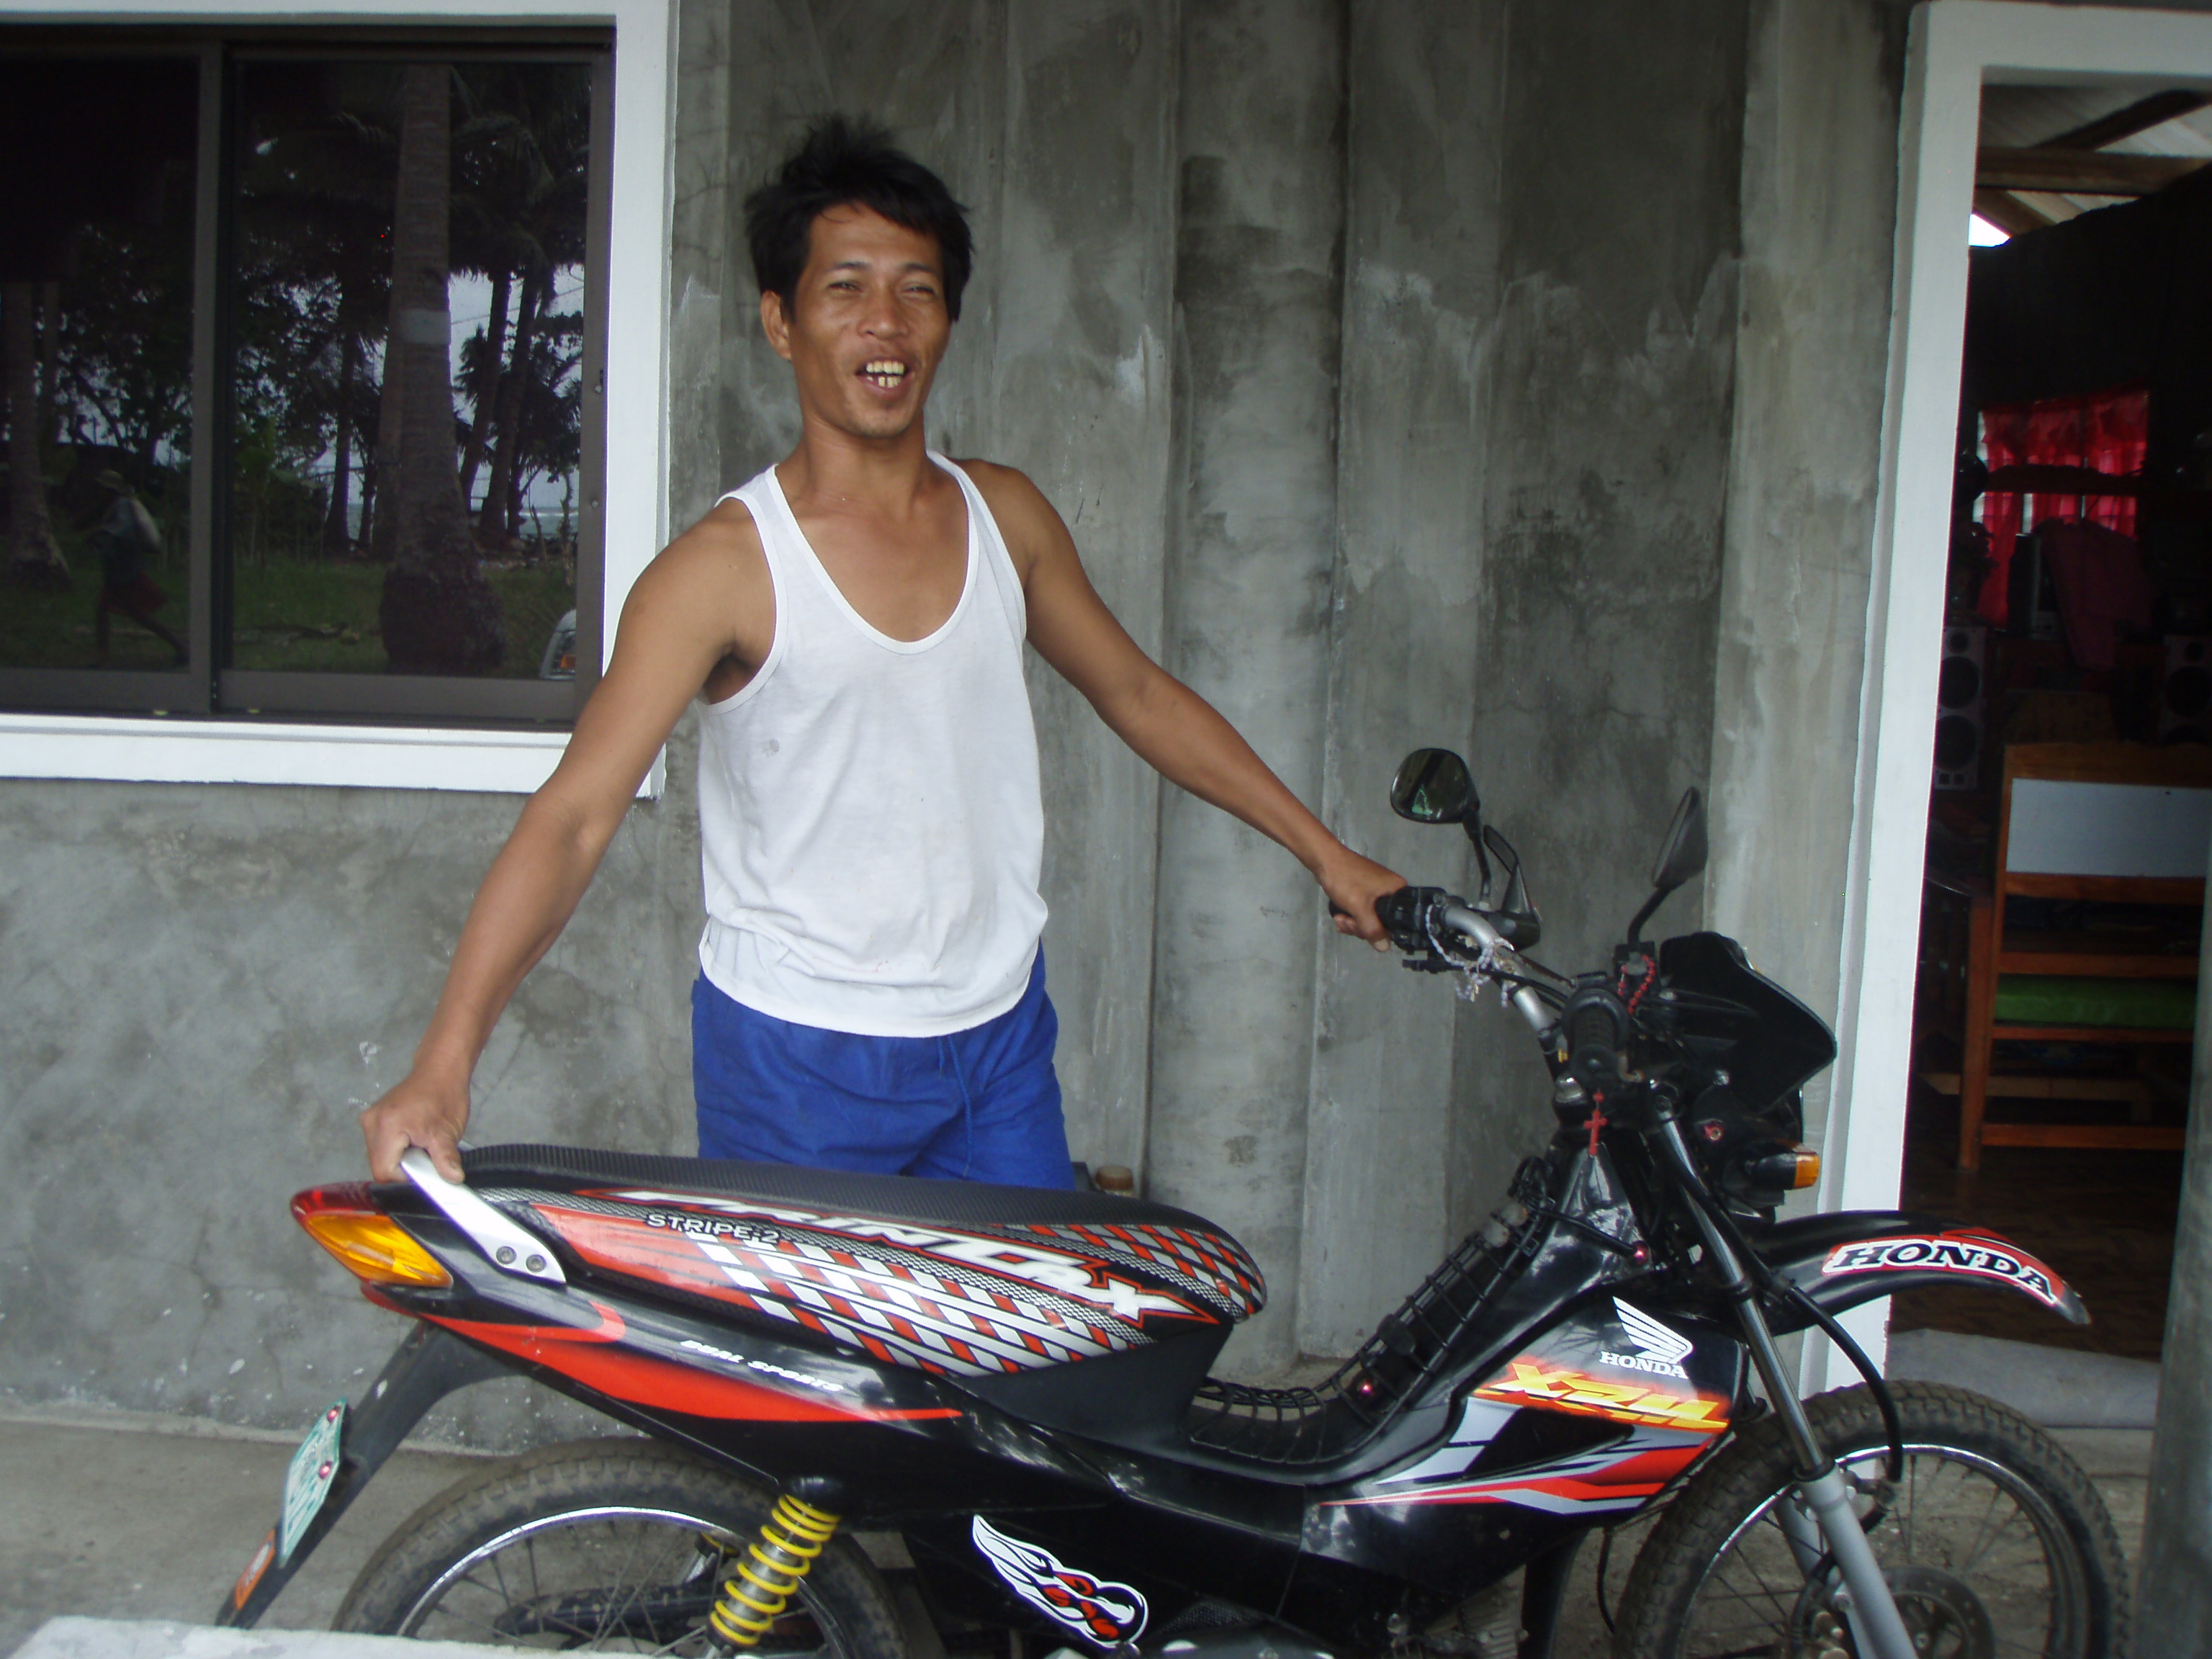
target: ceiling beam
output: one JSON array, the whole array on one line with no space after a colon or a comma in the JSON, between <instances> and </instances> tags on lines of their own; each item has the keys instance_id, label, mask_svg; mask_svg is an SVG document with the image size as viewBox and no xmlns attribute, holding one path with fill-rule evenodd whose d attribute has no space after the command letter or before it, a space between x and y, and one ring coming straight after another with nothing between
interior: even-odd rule
<instances>
[{"instance_id":1,"label":"ceiling beam","mask_svg":"<svg viewBox=\"0 0 2212 1659\"><path fill-rule=\"evenodd\" d=\"M1991 189L1977 189L1973 199L1973 213L2010 236L2020 236L2057 222L2030 204L2008 191Z\"/></svg>"},{"instance_id":2,"label":"ceiling beam","mask_svg":"<svg viewBox=\"0 0 2212 1659\"><path fill-rule=\"evenodd\" d=\"M2154 94L2121 109L2039 143L2036 148L2084 151L2100 150L2110 144L2191 113L2212 101L2212 94L2180 88Z\"/></svg>"},{"instance_id":3,"label":"ceiling beam","mask_svg":"<svg viewBox=\"0 0 2212 1659\"><path fill-rule=\"evenodd\" d=\"M1978 153L1976 186L1981 190L2029 191L2071 195L2136 197L2152 194L2207 165L2208 158L2057 150L2047 148L2023 149L1986 147Z\"/></svg>"}]
</instances>

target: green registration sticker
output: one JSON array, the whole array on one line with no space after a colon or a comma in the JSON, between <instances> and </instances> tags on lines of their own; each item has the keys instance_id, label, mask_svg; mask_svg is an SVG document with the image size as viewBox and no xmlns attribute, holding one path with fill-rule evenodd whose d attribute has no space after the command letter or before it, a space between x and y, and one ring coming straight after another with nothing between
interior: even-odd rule
<instances>
[{"instance_id":1,"label":"green registration sticker","mask_svg":"<svg viewBox=\"0 0 2212 1659\"><path fill-rule=\"evenodd\" d=\"M293 1456L285 1480L277 1532L277 1564L287 1565L295 1549L325 1502L337 1469L347 1405L343 1400L329 1407L313 1425Z\"/></svg>"}]
</instances>

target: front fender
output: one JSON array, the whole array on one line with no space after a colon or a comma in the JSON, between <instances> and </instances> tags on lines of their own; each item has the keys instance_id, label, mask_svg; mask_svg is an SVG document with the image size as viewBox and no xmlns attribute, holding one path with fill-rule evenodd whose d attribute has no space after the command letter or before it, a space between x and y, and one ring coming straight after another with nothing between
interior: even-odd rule
<instances>
[{"instance_id":1,"label":"front fender","mask_svg":"<svg viewBox=\"0 0 2212 1659\"><path fill-rule=\"evenodd\" d=\"M1753 1233L1750 1239L1775 1277L1803 1291L1814 1304L1830 1315L1903 1291L1976 1282L2024 1294L2075 1325L2088 1324L2090 1316L2080 1298L2048 1265L1997 1233L1936 1218L1895 1212L1838 1212L1778 1224ZM1770 1316L1777 1334L1803 1328L1812 1322L1788 1303L1769 1303Z\"/></svg>"}]
</instances>

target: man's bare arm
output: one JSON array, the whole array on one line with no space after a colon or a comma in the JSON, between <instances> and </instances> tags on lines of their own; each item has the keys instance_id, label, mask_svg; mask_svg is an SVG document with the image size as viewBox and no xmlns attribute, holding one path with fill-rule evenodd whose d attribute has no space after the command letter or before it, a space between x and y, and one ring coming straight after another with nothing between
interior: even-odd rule
<instances>
[{"instance_id":1,"label":"man's bare arm","mask_svg":"<svg viewBox=\"0 0 2212 1659\"><path fill-rule=\"evenodd\" d=\"M398 1158L410 1146L422 1147L451 1179L462 1175L457 1144L469 1118L471 1073L498 1018L528 971L549 950L574 912L646 774L684 707L726 659L763 656L773 629L773 601L756 533L744 508L727 503L662 552L640 579L625 603L609 669L587 702L556 772L530 799L478 891L458 944L443 990L407 1078L361 1115L372 1173L377 1180L398 1179Z\"/></svg>"},{"instance_id":2,"label":"man's bare arm","mask_svg":"<svg viewBox=\"0 0 2212 1659\"><path fill-rule=\"evenodd\" d=\"M1168 780L1243 821L1285 847L1311 872L1339 912L1336 927L1387 948L1387 937L1374 908L1376 899L1406 884L1401 876L1346 848L1273 772L1218 710L1151 659L1121 627L1090 584L1066 525L1041 492L1019 471L982 463L963 463L988 499L1024 582L1030 643L1090 702L1111 729Z\"/></svg>"}]
</instances>

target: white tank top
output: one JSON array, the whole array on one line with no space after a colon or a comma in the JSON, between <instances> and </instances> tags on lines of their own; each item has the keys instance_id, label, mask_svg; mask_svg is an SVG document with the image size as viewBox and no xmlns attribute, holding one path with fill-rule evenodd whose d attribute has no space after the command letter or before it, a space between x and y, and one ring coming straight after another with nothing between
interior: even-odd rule
<instances>
[{"instance_id":1,"label":"white tank top","mask_svg":"<svg viewBox=\"0 0 2212 1659\"><path fill-rule=\"evenodd\" d=\"M1024 673L1025 599L1004 541L978 489L959 468L933 451L929 459L957 480L967 505L967 562L961 597L945 623L923 640L899 641L872 628L849 604L808 544L771 466L731 495L750 511L773 580L775 615L772 647L746 686L703 711L699 791L707 924L699 952L706 978L739 1003L775 1018L858 1034L927 1037L971 1028L1011 1009L1024 994L1047 915L1038 887L1043 831L1037 753Z\"/></svg>"}]
</instances>

